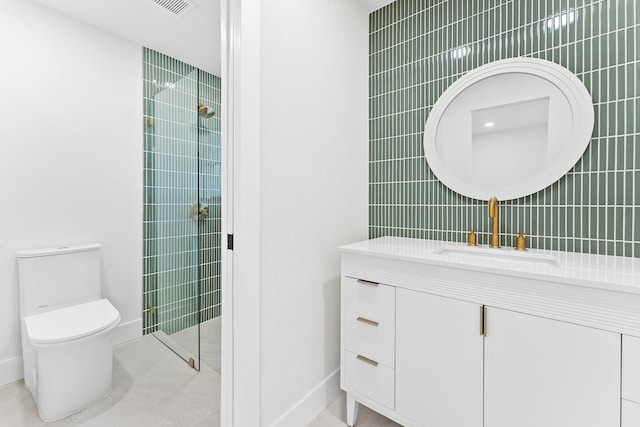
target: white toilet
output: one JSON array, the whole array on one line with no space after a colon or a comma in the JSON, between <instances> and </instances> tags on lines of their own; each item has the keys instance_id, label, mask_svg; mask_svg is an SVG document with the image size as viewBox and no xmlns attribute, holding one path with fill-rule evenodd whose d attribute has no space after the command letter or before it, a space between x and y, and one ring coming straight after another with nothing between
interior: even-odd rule
<instances>
[{"instance_id":1,"label":"white toilet","mask_svg":"<svg viewBox=\"0 0 640 427\"><path fill-rule=\"evenodd\" d=\"M101 298L100 283L100 244L93 243L81 245L44 249L18 251L21 324L25 385L32 393L37 404L40 416L45 421L52 421L65 417L90 405L108 394L112 386L112 332L120 320L120 314L107 300Z\"/></svg>"}]
</instances>

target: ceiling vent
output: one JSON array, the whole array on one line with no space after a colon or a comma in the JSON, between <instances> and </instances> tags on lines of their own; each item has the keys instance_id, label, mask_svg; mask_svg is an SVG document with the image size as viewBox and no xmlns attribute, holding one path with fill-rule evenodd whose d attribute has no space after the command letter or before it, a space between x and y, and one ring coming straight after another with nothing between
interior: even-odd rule
<instances>
[{"instance_id":1,"label":"ceiling vent","mask_svg":"<svg viewBox=\"0 0 640 427\"><path fill-rule=\"evenodd\" d=\"M153 0L153 2L160 6L165 10L177 16L179 16L185 13L192 8L195 4L182 0Z\"/></svg>"}]
</instances>

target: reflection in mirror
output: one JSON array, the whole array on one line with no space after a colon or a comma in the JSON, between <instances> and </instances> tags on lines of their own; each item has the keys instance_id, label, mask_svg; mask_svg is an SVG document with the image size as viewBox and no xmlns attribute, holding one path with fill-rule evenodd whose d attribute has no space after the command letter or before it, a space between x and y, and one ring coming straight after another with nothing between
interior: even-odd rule
<instances>
[{"instance_id":1,"label":"reflection in mirror","mask_svg":"<svg viewBox=\"0 0 640 427\"><path fill-rule=\"evenodd\" d=\"M471 165L468 176L461 177L470 181L482 180L488 185L498 185L511 177L531 176L536 174L540 167L546 164L549 159L549 140L548 136L549 114L549 97L547 97L478 109L471 111L472 132L470 153ZM505 160L499 164L494 164L498 157Z\"/></svg>"}]
</instances>

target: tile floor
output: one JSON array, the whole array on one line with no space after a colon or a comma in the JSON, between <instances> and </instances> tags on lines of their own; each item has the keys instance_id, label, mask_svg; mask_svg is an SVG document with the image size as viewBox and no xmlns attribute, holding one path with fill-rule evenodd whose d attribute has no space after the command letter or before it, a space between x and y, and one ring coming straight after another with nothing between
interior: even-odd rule
<instances>
[{"instance_id":1,"label":"tile floor","mask_svg":"<svg viewBox=\"0 0 640 427\"><path fill-rule=\"evenodd\" d=\"M332 402L308 427L339 427L346 426L346 396L342 392L339 397ZM401 425L394 422L370 409L367 406L359 405L356 427L401 427Z\"/></svg>"},{"instance_id":2,"label":"tile floor","mask_svg":"<svg viewBox=\"0 0 640 427\"><path fill-rule=\"evenodd\" d=\"M113 427L163 426L170 427L220 427L220 374L208 365L216 365L215 356L202 364L200 373L196 372L151 334L115 347L113 389L110 395L88 408L56 422L44 423L39 417L35 403L30 393L21 381L0 386L0 426L17 427L47 427L70 426ZM343 392L336 400L311 423L309 427L323 427L346 426L346 400ZM395 427L399 425L365 407L360 405L357 427ZM212 330L217 325L211 324Z\"/></svg>"},{"instance_id":3,"label":"tile floor","mask_svg":"<svg viewBox=\"0 0 640 427\"><path fill-rule=\"evenodd\" d=\"M34 400L22 381L0 386L0 426L23 427L48 426L89 426L112 427L167 426L214 427L220 425L220 375L204 364L198 374L153 336L148 335L115 347L113 389L110 395L88 408L56 422L44 423L39 417Z\"/></svg>"}]
</instances>

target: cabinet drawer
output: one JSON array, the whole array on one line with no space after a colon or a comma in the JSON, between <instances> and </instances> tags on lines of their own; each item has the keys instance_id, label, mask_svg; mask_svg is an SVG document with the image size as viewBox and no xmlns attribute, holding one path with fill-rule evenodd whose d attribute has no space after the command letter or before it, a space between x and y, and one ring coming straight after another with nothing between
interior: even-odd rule
<instances>
[{"instance_id":1,"label":"cabinet drawer","mask_svg":"<svg viewBox=\"0 0 640 427\"><path fill-rule=\"evenodd\" d=\"M375 360L381 364L394 369L394 359L395 329L384 324L373 324L367 319L347 312L345 319L345 330L344 345L345 349L357 354L359 354Z\"/></svg>"},{"instance_id":2,"label":"cabinet drawer","mask_svg":"<svg viewBox=\"0 0 640 427\"><path fill-rule=\"evenodd\" d=\"M623 335L622 360L622 397L635 402L640 403L640 338Z\"/></svg>"},{"instance_id":3,"label":"cabinet drawer","mask_svg":"<svg viewBox=\"0 0 640 427\"><path fill-rule=\"evenodd\" d=\"M373 283L352 278L346 278L346 312L369 319L393 327L395 326L395 288L391 286Z\"/></svg>"},{"instance_id":4,"label":"cabinet drawer","mask_svg":"<svg viewBox=\"0 0 640 427\"><path fill-rule=\"evenodd\" d=\"M344 351L342 365L342 369L344 369L344 387L357 392L389 408L394 409L394 370L379 363L375 366L369 361L359 359L357 354L348 351Z\"/></svg>"},{"instance_id":5,"label":"cabinet drawer","mask_svg":"<svg viewBox=\"0 0 640 427\"><path fill-rule=\"evenodd\" d=\"M640 426L640 404L633 402L622 399L622 422L621 427L635 427Z\"/></svg>"}]
</instances>

